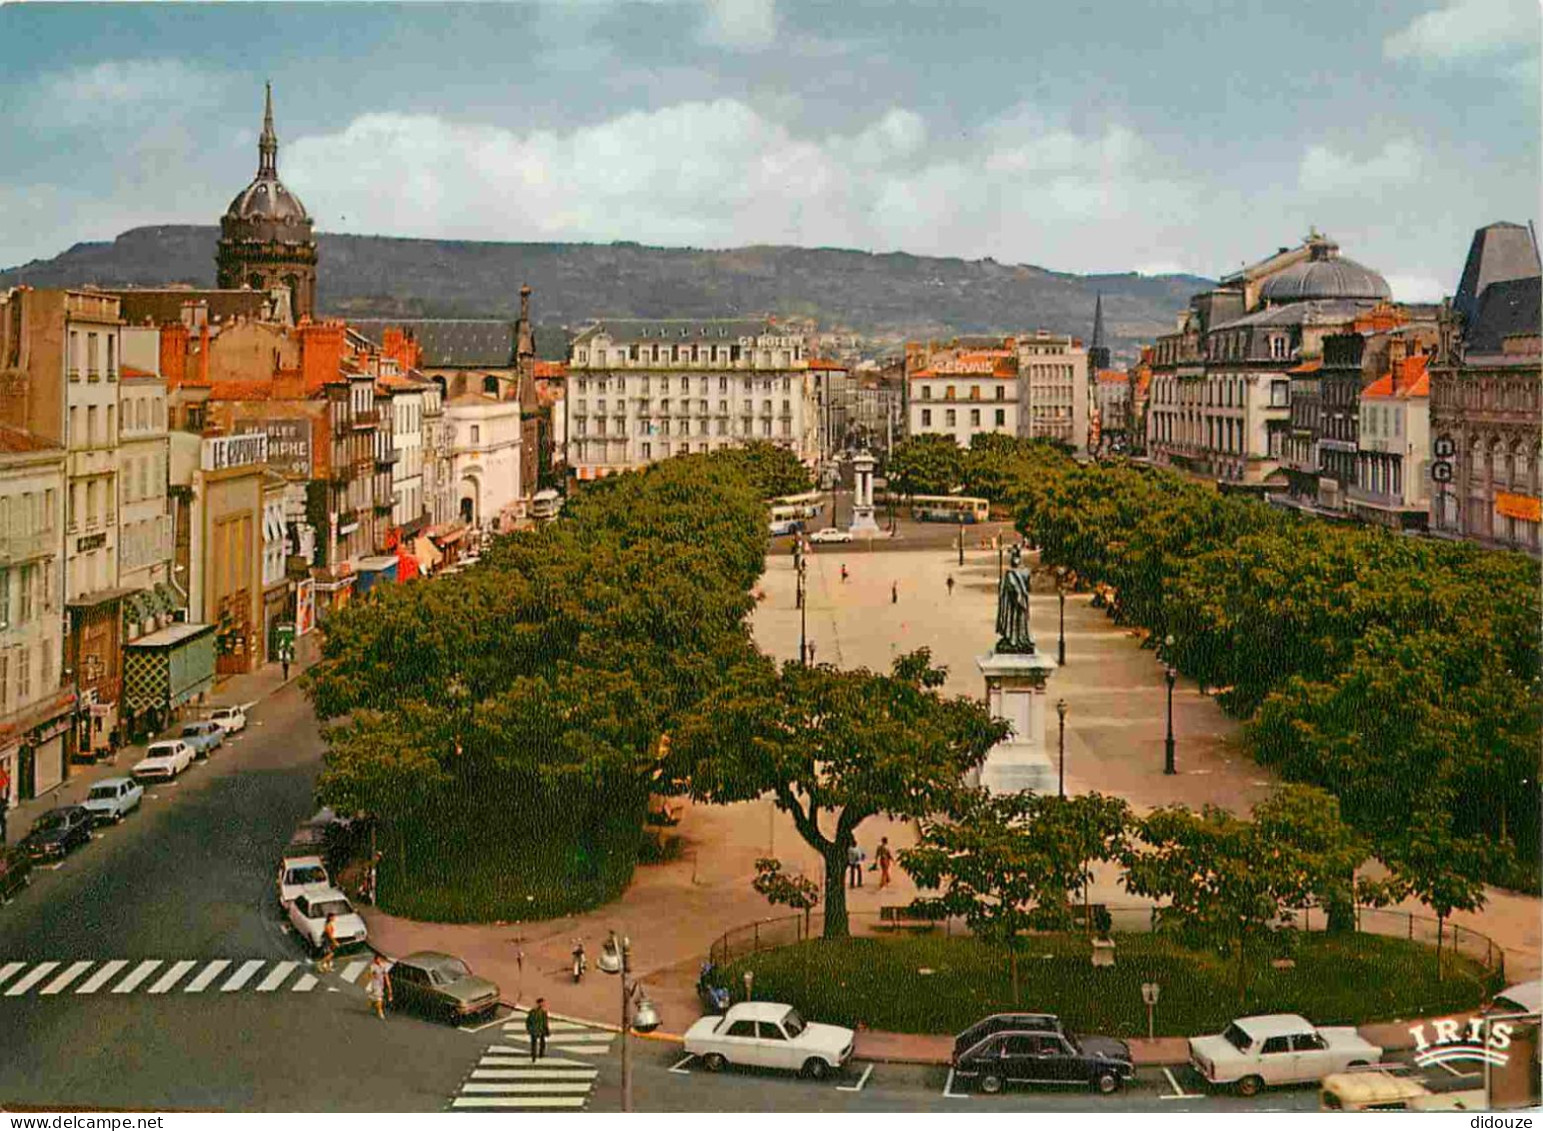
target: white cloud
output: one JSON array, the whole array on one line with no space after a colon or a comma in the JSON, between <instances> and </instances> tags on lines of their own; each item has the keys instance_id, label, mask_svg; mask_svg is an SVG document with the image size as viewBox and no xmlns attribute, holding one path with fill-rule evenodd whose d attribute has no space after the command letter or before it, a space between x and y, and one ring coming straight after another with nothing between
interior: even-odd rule
<instances>
[{"instance_id":1,"label":"white cloud","mask_svg":"<svg viewBox=\"0 0 1543 1131\"><path fill-rule=\"evenodd\" d=\"M1388 274L1386 278L1394 299L1401 302L1434 303L1440 301L1444 295L1451 293L1450 285L1444 286L1441 280L1430 275L1410 274Z\"/></svg>"},{"instance_id":2,"label":"white cloud","mask_svg":"<svg viewBox=\"0 0 1543 1131\"><path fill-rule=\"evenodd\" d=\"M107 118L147 110L157 113L176 111L179 117L212 101L226 83L220 75L195 68L175 59L107 60L92 66L41 76L28 106L30 115L40 121L67 126L94 125Z\"/></svg>"},{"instance_id":3,"label":"white cloud","mask_svg":"<svg viewBox=\"0 0 1543 1131\"><path fill-rule=\"evenodd\" d=\"M1424 176L1425 154L1419 146L1407 139L1396 139L1385 143L1377 153L1364 159L1340 152L1323 145L1313 145L1306 150L1299 166L1298 185L1303 192L1325 195L1344 195L1387 186L1414 182Z\"/></svg>"},{"instance_id":4,"label":"white cloud","mask_svg":"<svg viewBox=\"0 0 1543 1131\"><path fill-rule=\"evenodd\" d=\"M705 0L706 10L701 35L703 42L713 45L738 50L758 50L768 47L775 41L777 32L777 16L775 0Z\"/></svg>"},{"instance_id":5,"label":"white cloud","mask_svg":"<svg viewBox=\"0 0 1543 1131\"><path fill-rule=\"evenodd\" d=\"M1537 0L1457 0L1447 6L1425 12L1383 41L1384 56L1390 59L1413 59L1430 62L1441 62L1479 57L1529 46L1536 48L1540 25Z\"/></svg>"},{"instance_id":6,"label":"white cloud","mask_svg":"<svg viewBox=\"0 0 1543 1131\"><path fill-rule=\"evenodd\" d=\"M428 115L365 114L335 135L297 138L286 148L284 174L325 228L438 238L612 240L722 247L758 243L825 245L1119 267L1135 257L1160 261L1180 254L1183 245L1153 246L1147 232L1166 226L1176 241L1198 198L1187 183L1164 177L1138 136L1119 126L1088 137L1045 125L1022 110L949 143L929 139L926 122L912 110L894 107L852 133L803 136L737 99L723 99L631 113L568 131L515 131L494 125L459 123Z\"/></svg>"}]
</instances>

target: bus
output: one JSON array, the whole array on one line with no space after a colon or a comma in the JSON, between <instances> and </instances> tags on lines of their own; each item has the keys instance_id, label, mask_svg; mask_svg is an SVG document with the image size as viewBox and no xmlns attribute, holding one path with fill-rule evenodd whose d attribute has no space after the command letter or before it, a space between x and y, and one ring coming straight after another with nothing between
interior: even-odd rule
<instances>
[{"instance_id":1,"label":"bus","mask_svg":"<svg viewBox=\"0 0 1543 1131\"><path fill-rule=\"evenodd\" d=\"M988 521L990 511L989 500L962 496L911 496L909 500L912 520L926 522L944 522L962 524L974 524Z\"/></svg>"},{"instance_id":2,"label":"bus","mask_svg":"<svg viewBox=\"0 0 1543 1131\"><path fill-rule=\"evenodd\" d=\"M771 500L770 510L772 521L799 520L817 518L824 512L825 504L820 492L815 491L801 494L779 497Z\"/></svg>"}]
</instances>

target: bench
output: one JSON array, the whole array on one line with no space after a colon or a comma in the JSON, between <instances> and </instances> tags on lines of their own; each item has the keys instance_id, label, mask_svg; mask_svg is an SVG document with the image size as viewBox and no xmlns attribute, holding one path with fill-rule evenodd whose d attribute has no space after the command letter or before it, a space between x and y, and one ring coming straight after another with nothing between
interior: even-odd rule
<instances>
[{"instance_id":1,"label":"bench","mask_svg":"<svg viewBox=\"0 0 1543 1131\"><path fill-rule=\"evenodd\" d=\"M907 906L901 905L880 906L879 913L880 921L876 929L885 930L909 930L915 932L923 932L935 930L937 926L937 921L915 915Z\"/></svg>"}]
</instances>

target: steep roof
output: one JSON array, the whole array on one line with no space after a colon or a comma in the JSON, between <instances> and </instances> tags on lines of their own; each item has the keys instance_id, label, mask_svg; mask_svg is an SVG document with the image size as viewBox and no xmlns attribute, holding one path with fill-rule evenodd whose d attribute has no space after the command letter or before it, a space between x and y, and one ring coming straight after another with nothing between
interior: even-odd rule
<instances>
[{"instance_id":1,"label":"steep roof","mask_svg":"<svg viewBox=\"0 0 1543 1131\"><path fill-rule=\"evenodd\" d=\"M1421 354L1399 360L1389 372L1378 378L1362 390L1361 396L1375 399L1429 397L1429 380L1427 370L1428 356Z\"/></svg>"},{"instance_id":2,"label":"steep roof","mask_svg":"<svg viewBox=\"0 0 1543 1131\"><path fill-rule=\"evenodd\" d=\"M1490 284L1480 297L1476 315L1464 336L1465 351L1469 354L1498 354L1503 352L1505 338L1517 335L1538 336L1543 329L1540 325L1540 304L1543 300L1543 278L1536 274L1530 277L1506 280Z\"/></svg>"},{"instance_id":3,"label":"steep roof","mask_svg":"<svg viewBox=\"0 0 1543 1131\"><path fill-rule=\"evenodd\" d=\"M210 320L225 321L235 317L262 319L267 311L270 297L265 291L246 289L135 288L104 291L119 298L121 315L126 325L161 325L181 322L184 303L206 303Z\"/></svg>"},{"instance_id":4,"label":"steep roof","mask_svg":"<svg viewBox=\"0 0 1543 1131\"><path fill-rule=\"evenodd\" d=\"M1453 304L1457 311L1470 325L1476 317L1483 294L1491 284L1508 280L1537 276L1540 270L1538 251L1528 228L1520 224L1501 221L1478 229L1474 235Z\"/></svg>"},{"instance_id":5,"label":"steep roof","mask_svg":"<svg viewBox=\"0 0 1543 1131\"><path fill-rule=\"evenodd\" d=\"M577 334L573 344L579 345L602 333L606 334L616 343L711 344L737 344L740 338L776 333L779 327L769 319L724 318L720 319L658 319L604 318L586 327Z\"/></svg>"},{"instance_id":6,"label":"steep roof","mask_svg":"<svg viewBox=\"0 0 1543 1131\"><path fill-rule=\"evenodd\" d=\"M515 364L516 328L513 320L493 319L365 319L350 319L350 325L375 343L380 343L387 328L398 328L411 334L422 350L420 368L512 368Z\"/></svg>"}]
</instances>

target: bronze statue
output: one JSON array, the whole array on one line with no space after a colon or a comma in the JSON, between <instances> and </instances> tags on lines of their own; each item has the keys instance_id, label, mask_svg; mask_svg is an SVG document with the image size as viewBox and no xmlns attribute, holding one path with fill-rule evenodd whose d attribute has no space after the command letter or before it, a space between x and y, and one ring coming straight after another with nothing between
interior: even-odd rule
<instances>
[{"instance_id":1,"label":"bronze statue","mask_svg":"<svg viewBox=\"0 0 1543 1131\"><path fill-rule=\"evenodd\" d=\"M1023 566L1020 546L1014 546L1011 551L1011 563L1000 585L996 623L998 638L995 648L996 653L1032 654L1038 649L1031 633L1029 617L1030 571Z\"/></svg>"}]
</instances>

